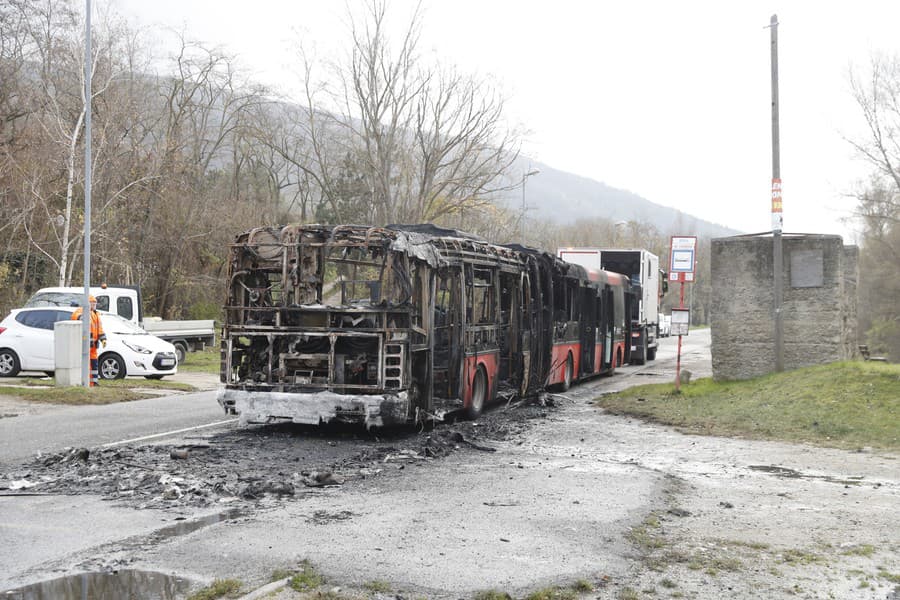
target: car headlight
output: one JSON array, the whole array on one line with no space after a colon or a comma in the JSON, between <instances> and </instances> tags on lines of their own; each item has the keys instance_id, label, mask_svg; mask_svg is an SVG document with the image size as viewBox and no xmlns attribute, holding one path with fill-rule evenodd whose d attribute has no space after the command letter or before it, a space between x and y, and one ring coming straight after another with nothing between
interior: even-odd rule
<instances>
[{"instance_id":1,"label":"car headlight","mask_svg":"<svg viewBox=\"0 0 900 600\"><path fill-rule=\"evenodd\" d=\"M124 345L133 351L140 354L151 354L152 351L137 344L127 342L123 341Z\"/></svg>"}]
</instances>

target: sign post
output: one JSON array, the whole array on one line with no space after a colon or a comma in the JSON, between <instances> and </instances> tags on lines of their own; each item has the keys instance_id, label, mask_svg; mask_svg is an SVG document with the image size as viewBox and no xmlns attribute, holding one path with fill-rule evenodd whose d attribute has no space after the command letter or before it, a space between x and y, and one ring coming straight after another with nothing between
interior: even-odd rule
<instances>
[{"instance_id":1,"label":"sign post","mask_svg":"<svg viewBox=\"0 0 900 600\"><path fill-rule=\"evenodd\" d=\"M684 307L685 283L693 283L695 279L696 252L697 238L693 236L673 236L671 239L669 273L669 282L680 282L680 300L679 309L672 309L672 334L678 336L675 385L676 393L680 393L680 380L682 336L688 335L690 320L690 310Z\"/></svg>"}]
</instances>

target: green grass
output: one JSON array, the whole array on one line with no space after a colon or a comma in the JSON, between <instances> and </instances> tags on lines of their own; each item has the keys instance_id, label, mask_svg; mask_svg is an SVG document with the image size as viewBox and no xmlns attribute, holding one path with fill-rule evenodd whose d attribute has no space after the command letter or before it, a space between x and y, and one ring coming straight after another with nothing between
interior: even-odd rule
<instances>
[{"instance_id":1,"label":"green grass","mask_svg":"<svg viewBox=\"0 0 900 600\"><path fill-rule=\"evenodd\" d=\"M389 583L385 581L379 580L372 580L367 582L363 585L364 589L374 593L386 593L391 591L391 587Z\"/></svg>"},{"instance_id":2,"label":"green grass","mask_svg":"<svg viewBox=\"0 0 900 600\"><path fill-rule=\"evenodd\" d=\"M213 581L210 585L190 595L186 600L216 600L220 598L236 598L242 586L241 580L232 579L217 580Z\"/></svg>"},{"instance_id":3,"label":"green grass","mask_svg":"<svg viewBox=\"0 0 900 600\"><path fill-rule=\"evenodd\" d=\"M591 582L584 579L580 579L568 586L550 586L538 589L525 596L523 600L577 600L582 596L590 593L594 591L595 587ZM508 593L491 589L481 591L475 594L473 600L513 600L513 597Z\"/></svg>"},{"instance_id":4,"label":"green grass","mask_svg":"<svg viewBox=\"0 0 900 600\"><path fill-rule=\"evenodd\" d=\"M691 433L801 442L825 446L855 449L866 446L895 450L900 449L900 365L847 361L773 374L747 381L717 382L710 379L701 379L682 386L680 394L675 394L673 383L640 386L598 398L597 404L614 414L626 414L681 428Z\"/></svg>"},{"instance_id":5,"label":"green grass","mask_svg":"<svg viewBox=\"0 0 900 600\"><path fill-rule=\"evenodd\" d=\"M0 387L0 396L9 396L31 401L53 404L84 405L96 405L132 401L152 397L152 394L133 391L132 389L101 386L96 388L70 387L30 388Z\"/></svg>"},{"instance_id":6,"label":"green grass","mask_svg":"<svg viewBox=\"0 0 900 600\"><path fill-rule=\"evenodd\" d=\"M893 573L888 571L883 567L878 567L878 571L877 576L895 584L900 584L900 573Z\"/></svg>"},{"instance_id":7,"label":"green grass","mask_svg":"<svg viewBox=\"0 0 900 600\"><path fill-rule=\"evenodd\" d=\"M569 587L562 588L555 585L550 587L542 588L531 593L526 596L524 600L578 600L580 593L574 589Z\"/></svg>"},{"instance_id":8,"label":"green grass","mask_svg":"<svg viewBox=\"0 0 900 600\"><path fill-rule=\"evenodd\" d=\"M296 572L292 570L286 569L275 569L270 576L270 582L278 581L292 577Z\"/></svg>"},{"instance_id":9,"label":"green grass","mask_svg":"<svg viewBox=\"0 0 900 600\"><path fill-rule=\"evenodd\" d=\"M141 378L101 381L99 386L90 389L78 386L66 387L55 387L52 380L39 380L27 378L13 380L6 384L0 385L0 396L11 396L31 401L55 404L86 405L118 403L154 397L155 394L141 392L133 388L176 390L181 391L193 391L195 387L184 383L162 380L149 380Z\"/></svg>"},{"instance_id":10,"label":"green grass","mask_svg":"<svg viewBox=\"0 0 900 600\"><path fill-rule=\"evenodd\" d=\"M619 592L617 596L618 600L639 600L641 596L639 592L630 587L623 587Z\"/></svg>"},{"instance_id":11,"label":"green grass","mask_svg":"<svg viewBox=\"0 0 900 600\"><path fill-rule=\"evenodd\" d=\"M510 594L491 589L492 590L485 590L477 592L474 596L472 600L513 600Z\"/></svg>"},{"instance_id":12,"label":"green grass","mask_svg":"<svg viewBox=\"0 0 900 600\"><path fill-rule=\"evenodd\" d=\"M309 591L321 586L324 582L324 578L319 574L315 570L311 563L304 559L300 564L300 568L291 578L288 585L294 590L300 592Z\"/></svg>"},{"instance_id":13,"label":"green grass","mask_svg":"<svg viewBox=\"0 0 900 600\"><path fill-rule=\"evenodd\" d=\"M184 362L178 365L179 372L195 372L217 374L220 372L220 350L217 348L210 348L197 352L187 352Z\"/></svg>"},{"instance_id":14,"label":"green grass","mask_svg":"<svg viewBox=\"0 0 900 600\"><path fill-rule=\"evenodd\" d=\"M859 546L855 546L847 549L842 552L843 555L852 556L860 556L869 558L873 555L875 551L875 546L868 544L864 544Z\"/></svg>"}]
</instances>

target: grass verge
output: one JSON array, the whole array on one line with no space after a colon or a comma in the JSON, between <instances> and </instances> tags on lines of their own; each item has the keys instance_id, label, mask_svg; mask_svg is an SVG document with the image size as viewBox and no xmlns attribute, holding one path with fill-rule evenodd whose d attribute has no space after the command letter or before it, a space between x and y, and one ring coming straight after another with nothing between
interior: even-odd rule
<instances>
[{"instance_id":1,"label":"grass verge","mask_svg":"<svg viewBox=\"0 0 900 600\"><path fill-rule=\"evenodd\" d=\"M672 383L640 386L599 398L595 403L614 414L624 414L678 427L690 433L809 443L824 446L852 449L868 446L900 451L900 365L846 361L773 374L747 381L717 382L710 379L701 379L682 386L680 394L675 394Z\"/></svg>"},{"instance_id":2,"label":"grass verge","mask_svg":"<svg viewBox=\"0 0 900 600\"><path fill-rule=\"evenodd\" d=\"M156 395L125 388L107 387L103 386L89 389L81 387L60 387L22 388L6 386L0 389L0 396L8 396L25 400L53 404L82 405L97 405L124 402L154 397Z\"/></svg>"},{"instance_id":3,"label":"grass verge","mask_svg":"<svg viewBox=\"0 0 900 600\"><path fill-rule=\"evenodd\" d=\"M218 374L220 370L220 365L221 357L219 348L209 348L202 351L194 352L190 352L186 354L184 362L178 365L179 372L198 372L203 373Z\"/></svg>"},{"instance_id":4,"label":"grass verge","mask_svg":"<svg viewBox=\"0 0 900 600\"><path fill-rule=\"evenodd\" d=\"M242 585L241 581L234 579L218 579L213 581L210 585L190 595L186 600L216 600L220 598L237 598L241 589Z\"/></svg>"},{"instance_id":5,"label":"grass verge","mask_svg":"<svg viewBox=\"0 0 900 600\"><path fill-rule=\"evenodd\" d=\"M55 404L84 405L109 404L155 397L157 394L145 392L135 388L183 391L195 391L194 386L178 382L162 380L149 380L141 378L102 381L98 387L87 389L79 386L67 387L54 387L52 379L38 379L25 378L12 380L9 384L0 385L0 396L9 396L31 401Z\"/></svg>"}]
</instances>

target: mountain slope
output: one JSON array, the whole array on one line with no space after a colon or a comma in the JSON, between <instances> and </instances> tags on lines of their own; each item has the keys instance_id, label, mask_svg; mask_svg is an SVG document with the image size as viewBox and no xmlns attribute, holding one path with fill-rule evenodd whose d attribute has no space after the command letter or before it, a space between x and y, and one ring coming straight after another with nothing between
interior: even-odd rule
<instances>
[{"instance_id":1,"label":"mountain slope","mask_svg":"<svg viewBox=\"0 0 900 600\"><path fill-rule=\"evenodd\" d=\"M674 208L656 204L634 193L612 187L592 179L556 169L547 165L521 157L518 162L522 173L538 168L540 174L528 178L525 191L529 220L553 221L563 224L586 218L603 218L615 221L635 221L651 223L663 234L699 235L706 237L719 237L735 235L741 232L730 228L703 220ZM521 186L518 197L510 196L509 205L512 210L521 210Z\"/></svg>"}]
</instances>

